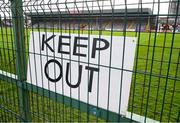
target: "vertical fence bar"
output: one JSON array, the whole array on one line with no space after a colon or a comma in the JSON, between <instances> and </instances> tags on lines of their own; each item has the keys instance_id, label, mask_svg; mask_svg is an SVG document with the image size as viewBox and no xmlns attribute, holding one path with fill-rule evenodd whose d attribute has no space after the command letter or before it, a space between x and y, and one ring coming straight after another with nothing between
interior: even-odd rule
<instances>
[{"instance_id":1,"label":"vertical fence bar","mask_svg":"<svg viewBox=\"0 0 180 123\"><path fill-rule=\"evenodd\" d=\"M26 76L26 51L25 44L24 27L24 22L22 0L11 0L11 5L12 17L13 27L14 39L16 54L16 73L18 77L18 81L22 84L20 85L22 86L18 87L18 92L19 108L20 114L23 120L26 121L31 121L30 114L29 96L29 92L23 88L25 86Z\"/></svg>"}]
</instances>

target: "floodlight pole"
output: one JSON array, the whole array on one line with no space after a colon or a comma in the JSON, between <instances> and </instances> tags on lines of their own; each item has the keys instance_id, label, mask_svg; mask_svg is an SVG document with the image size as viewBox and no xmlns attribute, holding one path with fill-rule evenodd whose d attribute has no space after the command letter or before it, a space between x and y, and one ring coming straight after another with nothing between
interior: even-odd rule
<instances>
[{"instance_id":1,"label":"floodlight pole","mask_svg":"<svg viewBox=\"0 0 180 123\"><path fill-rule=\"evenodd\" d=\"M22 0L11 0L11 10L12 14L13 30L15 47L16 55L16 68L17 80L19 84L18 85L18 93L19 109L22 120L23 121L27 121L27 122L31 121L30 109L29 100L29 92L25 89L26 77L27 70L26 53L25 41L24 28L24 22L23 11Z\"/></svg>"}]
</instances>

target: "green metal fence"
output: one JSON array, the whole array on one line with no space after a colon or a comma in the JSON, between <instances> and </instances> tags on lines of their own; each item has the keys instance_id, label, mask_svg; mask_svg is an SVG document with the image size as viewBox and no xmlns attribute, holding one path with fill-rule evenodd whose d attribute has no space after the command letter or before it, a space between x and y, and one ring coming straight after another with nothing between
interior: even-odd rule
<instances>
[{"instance_id":1,"label":"green metal fence","mask_svg":"<svg viewBox=\"0 0 180 123\"><path fill-rule=\"evenodd\" d=\"M0 98L0 122L86 122L180 122L180 12L180 0L153 0L149 1L143 0L139 0L135 1L129 0L120 1L116 0L55 0L2 0L0 3ZM78 74L77 70L73 69L67 64L66 72L61 74L57 72L58 64L60 69L64 69L65 60L71 64L75 63L79 66L78 70L81 75L85 72L82 69L88 70L87 75L87 87L80 88L81 81L75 84L67 81L78 80L72 77ZM108 89L101 92L102 78L99 72L100 68L104 69L104 79L108 75L107 84L108 85L103 87ZM115 70L119 73L115 78L119 86L117 95L112 95L112 90L116 90L116 86L112 85L114 76L116 75ZM131 81L130 95L127 97L123 97L123 93L129 93L128 88L124 89L123 84L127 83L129 78ZM114 67L113 54L118 54L122 53L121 61L116 60L119 67ZM133 51L133 47L127 46L130 39L136 40L135 51L128 54L128 49ZM122 43L118 50L114 52L112 43L121 39ZM56 37L61 43L57 44L67 48L59 47L58 52L62 54L58 56L54 48L56 45ZM91 94L96 84L96 89L95 104L91 104L92 99ZM127 106L124 115L121 111L123 107L123 101L127 98L129 102L125 102ZM103 103L101 100L102 95L107 93L106 103L102 107ZM47 67L52 62L55 64L51 67L43 68L44 61L48 61ZM118 100L118 105L114 107L118 112L114 112L112 106L114 100ZM85 101L82 102L83 88L87 89ZM101 58L104 55L108 60L107 65L104 65ZM73 49L71 46L71 37L76 36L74 44ZM97 57L97 64L94 64L90 59ZM87 54L81 51L79 47L87 49ZM103 50L107 49L109 45L108 55L103 53ZM87 40L88 44L80 44L80 40L84 41ZM104 40L101 38L110 38L109 44ZM43 73L43 71L49 78L47 82ZM133 68L127 66L128 63L133 63ZM82 61L84 56L87 56L86 62ZM125 57L132 56L129 62ZM96 37L91 42L90 37L92 36ZM69 90L66 90L66 84L70 86ZM69 43L62 42L62 37ZM72 54L78 56L74 60ZM104 45L96 42L101 40ZM57 83L64 83L60 87ZM93 74L97 83L90 83L95 80ZM48 43L53 39L53 44ZM88 38L82 38L85 34ZM37 51L38 47L43 51ZM131 59L135 54L134 60ZM82 65L86 64L85 69ZM47 52L44 55L43 50ZM42 40L43 45L39 41ZM50 69L54 69L53 73ZM67 97L66 93L70 94Z\"/></svg>"}]
</instances>

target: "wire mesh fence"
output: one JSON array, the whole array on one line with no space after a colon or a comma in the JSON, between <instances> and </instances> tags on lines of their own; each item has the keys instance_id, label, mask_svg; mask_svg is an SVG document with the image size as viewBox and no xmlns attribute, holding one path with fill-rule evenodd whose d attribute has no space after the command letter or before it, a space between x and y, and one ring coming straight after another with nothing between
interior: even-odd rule
<instances>
[{"instance_id":1,"label":"wire mesh fence","mask_svg":"<svg viewBox=\"0 0 180 123\"><path fill-rule=\"evenodd\" d=\"M25 121L34 121L71 122L105 122L109 121L122 122L180 122L180 28L180 4L179 0L136 0L138 1L126 0L122 1L116 0L48 0L2 0L0 3L0 89L0 122Z\"/></svg>"}]
</instances>

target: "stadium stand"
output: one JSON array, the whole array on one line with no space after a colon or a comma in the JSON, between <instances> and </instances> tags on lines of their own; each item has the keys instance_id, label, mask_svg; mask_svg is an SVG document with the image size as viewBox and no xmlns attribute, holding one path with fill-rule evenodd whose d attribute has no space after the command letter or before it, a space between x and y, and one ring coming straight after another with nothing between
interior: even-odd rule
<instances>
[{"instance_id":1,"label":"stadium stand","mask_svg":"<svg viewBox=\"0 0 180 123\"><path fill-rule=\"evenodd\" d=\"M110 10L104 10L102 15L100 15L98 11L94 10L92 15L87 15L88 12L84 11L82 12L84 13L69 13L67 12L61 13L61 20L58 13L53 12L53 17L51 13L46 12L45 14L43 13L26 13L26 15L30 18L31 18L32 25L35 29L39 26L41 28L48 28L65 29L70 29L74 30L78 29L85 30L91 29L92 30L111 30L111 29L113 25L113 30L118 31L122 31L126 28L126 31L146 31L150 29L150 28L153 29L155 24L156 16L151 14L151 9L147 8L143 8L141 12L138 11L138 9L128 9L126 14L128 18L124 21L125 15L124 17L125 10L121 9L114 11L114 20L112 21L111 19L112 15L112 11ZM92 17L91 21L90 21L85 17L90 16Z\"/></svg>"}]
</instances>

